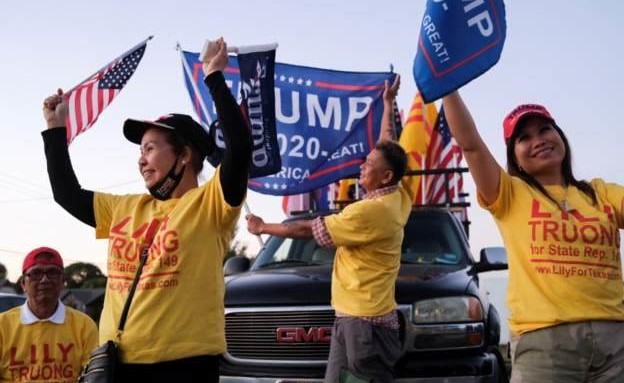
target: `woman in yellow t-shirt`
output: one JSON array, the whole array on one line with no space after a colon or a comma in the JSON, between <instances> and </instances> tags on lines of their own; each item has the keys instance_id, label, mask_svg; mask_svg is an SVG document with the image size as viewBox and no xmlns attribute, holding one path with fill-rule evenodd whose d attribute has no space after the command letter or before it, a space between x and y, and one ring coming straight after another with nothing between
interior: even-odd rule
<instances>
[{"instance_id":1,"label":"woman in yellow t-shirt","mask_svg":"<svg viewBox=\"0 0 624 383\"><path fill-rule=\"evenodd\" d=\"M123 131L128 140L140 146L138 166L149 194L117 195L81 189L71 166L64 130L68 104L61 91L45 100L43 110L48 129L43 132L48 170L55 200L75 217L95 228L97 238L108 238L108 277L105 300L100 322L100 344L115 338L122 310L143 249L149 245L147 261L144 266L119 344L122 358L116 382L219 382L219 355L225 352L223 260L234 230L246 192L251 156L251 137L238 106L225 82L223 73L228 61L226 44L221 38L209 46L203 65L205 80L214 101L226 147L223 157L212 178L200 186L197 178L206 157L214 153L215 143L201 125L187 115L169 114L154 121L126 120Z\"/></svg>"},{"instance_id":2,"label":"woman in yellow t-shirt","mask_svg":"<svg viewBox=\"0 0 624 383\"><path fill-rule=\"evenodd\" d=\"M577 180L572 172L570 147L567 138L547 109L539 104L523 104L511 111L503 120L503 133L507 156L507 171L501 168L480 136L473 120L457 91L442 99L451 132L462 149L477 188L479 203L492 214L501 233L509 258L509 280L507 298L510 311L509 326L512 333L512 382L614 382L624 376L624 293L619 246L619 231L624 225L624 187L597 179L590 181Z\"/></svg>"}]
</instances>

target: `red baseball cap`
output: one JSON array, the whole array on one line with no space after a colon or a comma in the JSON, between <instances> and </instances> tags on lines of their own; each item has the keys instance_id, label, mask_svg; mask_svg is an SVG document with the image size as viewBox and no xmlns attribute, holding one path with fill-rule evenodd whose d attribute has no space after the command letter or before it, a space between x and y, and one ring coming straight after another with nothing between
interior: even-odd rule
<instances>
[{"instance_id":1,"label":"red baseball cap","mask_svg":"<svg viewBox=\"0 0 624 383\"><path fill-rule=\"evenodd\" d=\"M521 104L512 110L505 118L503 122L504 134L504 140L506 141L510 139L514 132L517 125L521 119L530 116L540 116L554 123L554 119L544 106L537 104Z\"/></svg>"},{"instance_id":2,"label":"red baseball cap","mask_svg":"<svg viewBox=\"0 0 624 383\"><path fill-rule=\"evenodd\" d=\"M63 266L63 261L58 251L48 247L41 247L34 249L27 254L23 262L22 271L23 273L30 268L38 264L41 265L52 265L60 267L62 270ZM50 257L39 258L37 257L42 254L49 254Z\"/></svg>"}]
</instances>

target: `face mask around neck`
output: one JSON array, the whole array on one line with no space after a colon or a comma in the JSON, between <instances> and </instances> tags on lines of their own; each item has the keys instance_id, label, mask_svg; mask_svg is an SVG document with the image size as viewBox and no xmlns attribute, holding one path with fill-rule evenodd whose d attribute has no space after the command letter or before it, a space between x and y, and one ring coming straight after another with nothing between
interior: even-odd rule
<instances>
[{"instance_id":1,"label":"face mask around neck","mask_svg":"<svg viewBox=\"0 0 624 383\"><path fill-rule=\"evenodd\" d=\"M155 198L159 200L166 200L170 198L173 192L179 184L182 178L185 168L185 164L182 168L178 174L175 174L175 169L178 163L179 157L177 157L175 162L168 173L163 178L150 188L148 189L151 195Z\"/></svg>"}]
</instances>

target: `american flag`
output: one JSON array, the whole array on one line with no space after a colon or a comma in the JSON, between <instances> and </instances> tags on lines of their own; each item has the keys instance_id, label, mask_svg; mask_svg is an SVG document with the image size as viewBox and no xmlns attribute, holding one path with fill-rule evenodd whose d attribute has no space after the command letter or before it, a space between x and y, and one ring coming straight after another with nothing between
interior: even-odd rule
<instances>
[{"instance_id":1,"label":"american flag","mask_svg":"<svg viewBox=\"0 0 624 383\"><path fill-rule=\"evenodd\" d=\"M338 194L338 182L335 182L328 185L323 186L308 193L304 193L300 194L283 196L282 201L282 209L287 216L293 216L292 212L319 211L324 211L341 208L335 204Z\"/></svg>"},{"instance_id":2,"label":"american flag","mask_svg":"<svg viewBox=\"0 0 624 383\"><path fill-rule=\"evenodd\" d=\"M119 57L112 61L100 70L65 94L68 104L68 111L66 119L67 137L67 142L71 143L74 138L91 127L105 108L109 105L125 85L136 69L145 51L147 42L150 37Z\"/></svg>"},{"instance_id":3,"label":"american flag","mask_svg":"<svg viewBox=\"0 0 624 383\"><path fill-rule=\"evenodd\" d=\"M450 132L445 116L443 106L440 110L434 129L433 129L425 160L426 169L435 169L458 168L463 156L460 149ZM441 174L427 175L425 183L426 187L426 203L447 203L459 201L463 190L463 179L460 173L450 173L448 174ZM447 193L447 183L448 185L448 196Z\"/></svg>"},{"instance_id":4,"label":"american flag","mask_svg":"<svg viewBox=\"0 0 624 383\"><path fill-rule=\"evenodd\" d=\"M282 208L284 213L289 217L293 215L292 212L302 212L307 211L311 209L311 193L302 193L302 194L282 196Z\"/></svg>"}]
</instances>

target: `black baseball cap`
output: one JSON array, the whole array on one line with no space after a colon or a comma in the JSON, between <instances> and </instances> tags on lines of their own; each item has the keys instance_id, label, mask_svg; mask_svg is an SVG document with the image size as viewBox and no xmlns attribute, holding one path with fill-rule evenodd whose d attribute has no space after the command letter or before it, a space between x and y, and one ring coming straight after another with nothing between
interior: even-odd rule
<instances>
[{"instance_id":1,"label":"black baseball cap","mask_svg":"<svg viewBox=\"0 0 624 383\"><path fill-rule=\"evenodd\" d=\"M172 130L176 134L184 138L196 148L202 156L209 156L214 151L215 145L214 139L210 135L203 127L190 116L182 114L173 114L173 113L158 118L154 121L145 120L127 119L124 124L123 129L124 136L131 142L140 145L142 137L147 129L155 127Z\"/></svg>"}]
</instances>

